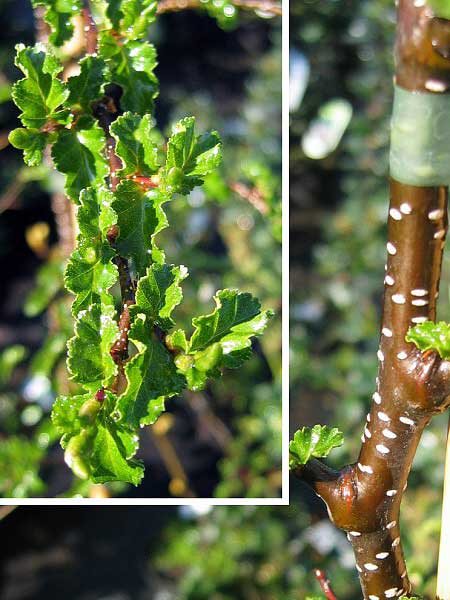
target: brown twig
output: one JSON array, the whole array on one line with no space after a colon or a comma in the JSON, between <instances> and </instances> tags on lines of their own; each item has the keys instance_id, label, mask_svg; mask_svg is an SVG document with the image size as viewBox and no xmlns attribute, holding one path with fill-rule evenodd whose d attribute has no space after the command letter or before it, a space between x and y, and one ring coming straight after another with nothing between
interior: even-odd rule
<instances>
[{"instance_id":1,"label":"brown twig","mask_svg":"<svg viewBox=\"0 0 450 600\"><path fill-rule=\"evenodd\" d=\"M322 590L328 600L337 600L337 597L336 597L329 581L324 571L317 568L314 572L316 578L319 583Z\"/></svg>"},{"instance_id":2,"label":"brown twig","mask_svg":"<svg viewBox=\"0 0 450 600\"><path fill-rule=\"evenodd\" d=\"M244 10L257 11L278 16L282 15L282 8L280 4L269 0L232 0L235 6ZM193 9L202 8L202 2L199 0L161 0L158 4L157 13L161 14L169 12L176 12L187 9Z\"/></svg>"},{"instance_id":3,"label":"brown twig","mask_svg":"<svg viewBox=\"0 0 450 600\"><path fill-rule=\"evenodd\" d=\"M97 52L98 40L98 33L96 25L91 12L89 4L87 0L85 0L85 6L82 11L82 16L84 25L85 39L85 46L87 54L94 54Z\"/></svg>"},{"instance_id":4,"label":"brown twig","mask_svg":"<svg viewBox=\"0 0 450 600\"><path fill-rule=\"evenodd\" d=\"M257 210L263 215L267 215L268 211L268 207L266 202L260 190L256 187L251 188L244 184L239 182L233 182L229 184L231 190L243 199L247 201Z\"/></svg>"}]
</instances>

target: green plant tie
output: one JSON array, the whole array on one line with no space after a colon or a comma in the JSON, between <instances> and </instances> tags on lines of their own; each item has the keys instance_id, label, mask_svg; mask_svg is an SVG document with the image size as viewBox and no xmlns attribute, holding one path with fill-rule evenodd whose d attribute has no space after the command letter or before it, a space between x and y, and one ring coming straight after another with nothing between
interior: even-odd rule
<instances>
[{"instance_id":1,"label":"green plant tie","mask_svg":"<svg viewBox=\"0 0 450 600\"><path fill-rule=\"evenodd\" d=\"M450 185L450 94L411 91L395 86L393 113L391 127L390 173L393 178L402 183L418 186Z\"/></svg>"}]
</instances>

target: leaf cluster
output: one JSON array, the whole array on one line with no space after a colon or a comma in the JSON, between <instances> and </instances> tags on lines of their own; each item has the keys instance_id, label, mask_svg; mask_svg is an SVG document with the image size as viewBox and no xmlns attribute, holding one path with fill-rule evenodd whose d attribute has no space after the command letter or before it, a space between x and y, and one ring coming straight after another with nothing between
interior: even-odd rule
<instances>
[{"instance_id":1,"label":"leaf cluster","mask_svg":"<svg viewBox=\"0 0 450 600\"><path fill-rule=\"evenodd\" d=\"M155 48L144 39L155 17L156 2L125 0L106 3L99 12L98 52L81 58L79 73L62 81L62 65L53 48L39 43L33 47L17 46L16 65L24 75L13 87L12 97L21 111L22 127L10 132L10 143L23 150L25 163L32 167L40 164L48 146L56 169L65 176L65 193L77 206L78 242L63 273L65 286L75 297L72 307L74 334L68 342L67 367L74 392L57 398L53 410L53 422L60 434L66 462L77 476L98 483L119 480L137 485L143 477L143 466L135 457L139 443L138 428L154 423L165 407L166 400L186 389L203 390L209 377L220 377L225 368L238 368L251 356L251 340L263 332L273 312L261 310L259 300L231 288L218 291L214 298L216 306L210 314L193 318L191 335L176 326L173 312L183 299L181 283L188 275L187 267L166 263L165 253L156 243L157 235L169 225L164 207L176 194L187 195L221 163L221 144L217 131L197 135L194 116L177 121L167 142L163 144L153 118L154 100L158 92ZM78 3L35 2L45 6L45 19L52 28L51 42L58 47L73 34L72 18L79 9ZM41 272L41 281L53 283L49 294L56 293L55 267ZM38 298L28 300L28 313L37 314L42 306ZM120 86L120 101L107 96L111 85ZM109 162L113 152L122 165L118 170ZM101 120L106 110L109 121ZM112 350L121 346L119 355Z\"/></svg>"}]
</instances>

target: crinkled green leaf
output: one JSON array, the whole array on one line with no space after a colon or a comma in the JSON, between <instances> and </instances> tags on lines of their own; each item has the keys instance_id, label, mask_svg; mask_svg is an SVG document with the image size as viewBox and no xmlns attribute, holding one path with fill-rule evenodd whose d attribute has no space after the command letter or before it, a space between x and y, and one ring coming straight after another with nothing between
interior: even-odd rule
<instances>
[{"instance_id":1,"label":"crinkled green leaf","mask_svg":"<svg viewBox=\"0 0 450 600\"><path fill-rule=\"evenodd\" d=\"M94 483L104 483L112 481L121 481L131 483L136 486L141 482L144 472L142 462L132 459L137 450L137 436L128 430L121 428L108 416L102 416L98 419L96 434L93 440L91 460L91 478Z\"/></svg>"},{"instance_id":2,"label":"crinkled green leaf","mask_svg":"<svg viewBox=\"0 0 450 600\"><path fill-rule=\"evenodd\" d=\"M67 84L70 93L68 99L68 104L75 108L80 107L85 111L89 110L92 102L100 98L103 93L103 88L107 81L106 77L107 73L106 63L103 58L95 56L87 56L79 61L81 70L79 74L68 79Z\"/></svg>"},{"instance_id":3,"label":"crinkled green leaf","mask_svg":"<svg viewBox=\"0 0 450 600\"><path fill-rule=\"evenodd\" d=\"M162 184L171 192L188 194L194 187L203 184L203 178L220 164L221 158L221 143L217 132L210 132L196 137L194 130L195 122L195 117L187 117L178 122L173 128L173 132L168 141L166 163L162 173Z\"/></svg>"},{"instance_id":4,"label":"crinkled green leaf","mask_svg":"<svg viewBox=\"0 0 450 600\"><path fill-rule=\"evenodd\" d=\"M156 337L151 335L151 324L141 318L137 318L131 328L129 334L129 338L137 348L137 354L131 358L125 367L125 372L128 383L125 391L118 399L117 408L120 414L120 421L126 425L134 428L154 423L165 407L165 400L179 393L185 386L185 378L177 372L172 357L163 344Z\"/></svg>"},{"instance_id":5,"label":"crinkled green leaf","mask_svg":"<svg viewBox=\"0 0 450 600\"><path fill-rule=\"evenodd\" d=\"M69 111L60 107L68 97L69 92L65 84L57 77L62 69L62 65L49 50L45 45L39 43L32 47L26 47L22 44L16 45L16 53L15 65L24 72L25 77L14 84L12 92L12 96L15 103L22 111L20 118L24 126L34 129L42 128L49 120L61 124L67 124L70 119Z\"/></svg>"},{"instance_id":6,"label":"crinkled green leaf","mask_svg":"<svg viewBox=\"0 0 450 600\"><path fill-rule=\"evenodd\" d=\"M247 338L251 335L258 335L266 323L259 321L254 322L254 318L262 316L260 302L249 293L242 293L232 289L225 289L218 292L214 298L216 305L215 310L209 315L193 318L195 329L190 341L189 350L191 352L203 349L216 342L226 340L229 346L233 346L233 333L237 333L237 338L241 336ZM241 347L237 339L238 347Z\"/></svg>"},{"instance_id":7,"label":"crinkled green leaf","mask_svg":"<svg viewBox=\"0 0 450 600\"><path fill-rule=\"evenodd\" d=\"M156 324L166 331L174 325L171 315L172 311L181 301L183 296L180 282L187 277L187 269L183 266L178 266L156 263L147 268L146 275L139 280L136 292L136 303L135 312L145 313L150 321Z\"/></svg>"},{"instance_id":8,"label":"crinkled green leaf","mask_svg":"<svg viewBox=\"0 0 450 600\"><path fill-rule=\"evenodd\" d=\"M116 31L121 33L125 37L132 40L145 37L149 26L155 20L157 4L155 0L111 0L108 4L106 13Z\"/></svg>"},{"instance_id":9,"label":"crinkled green leaf","mask_svg":"<svg viewBox=\"0 0 450 600\"><path fill-rule=\"evenodd\" d=\"M112 378L116 374L117 368L110 354L110 350L118 336L119 332L115 317L114 307L109 307L97 305L92 305L86 310L80 311L75 327L75 335L68 343L68 356L67 365L72 380L83 386L86 390L95 391L103 386L107 386Z\"/></svg>"},{"instance_id":10,"label":"crinkled green leaf","mask_svg":"<svg viewBox=\"0 0 450 600\"><path fill-rule=\"evenodd\" d=\"M62 46L66 41L70 40L73 34L74 28L72 21L73 16L80 14L83 4L81 0L32 0L33 7L44 6L46 10L44 17L45 22L50 26L51 32L49 38L50 42L56 46Z\"/></svg>"},{"instance_id":11,"label":"crinkled green leaf","mask_svg":"<svg viewBox=\"0 0 450 600\"><path fill-rule=\"evenodd\" d=\"M91 392L78 395L70 396L58 396L53 404L51 417L54 425L63 437L62 442L62 446L64 449L70 437L80 432L83 426L82 420L79 415L79 412L84 403L92 398Z\"/></svg>"},{"instance_id":12,"label":"crinkled green leaf","mask_svg":"<svg viewBox=\"0 0 450 600\"><path fill-rule=\"evenodd\" d=\"M117 268L112 262L115 252L109 243L97 239L93 241L89 240L79 243L77 249L72 253L66 268L64 279L66 288L77 296L71 308L73 315L77 316L80 310L85 310L92 304L112 304L112 299L108 291L118 279L118 273Z\"/></svg>"},{"instance_id":13,"label":"crinkled green leaf","mask_svg":"<svg viewBox=\"0 0 450 600\"><path fill-rule=\"evenodd\" d=\"M236 368L242 365L251 355L251 338L262 334L273 314L272 311L262 311L259 301L247 293L241 293L236 290L225 289L218 292L215 298L216 308L211 314L193 319L195 329L188 346L187 354L181 354L177 356L176 361L177 368L185 375L190 389L197 390L203 389L209 377L219 377L223 368ZM180 349L184 340L180 336L180 340L169 338L169 343Z\"/></svg>"},{"instance_id":14,"label":"crinkled green leaf","mask_svg":"<svg viewBox=\"0 0 450 600\"><path fill-rule=\"evenodd\" d=\"M117 219L115 212L112 207L114 199L114 194L107 188L103 186L95 189L91 187L83 190L80 195L80 205L77 212L77 220L79 228L79 232L78 239L83 241L89 238L93 241L98 238L100 234L102 240L107 241L107 234L110 227L116 223Z\"/></svg>"},{"instance_id":15,"label":"crinkled green leaf","mask_svg":"<svg viewBox=\"0 0 450 600\"><path fill-rule=\"evenodd\" d=\"M431 321L425 321L425 322L410 328L405 338L407 342L413 342L420 350L424 351L432 349L437 351L443 359L450 359L450 324L443 322L436 323Z\"/></svg>"},{"instance_id":16,"label":"crinkled green leaf","mask_svg":"<svg viewBox=\"0 0 450 600\"><path fill-rule=\"evenodd\" d=\"M83 479L89 478L95 483L102 483L110 481L123 481L138 485L143 475L143 467L140 461L132 460L138 446L138 439L136 435L115 422L111 415L114 409L115 397L111 392L105 391L106 400L101 403L96 400L91 393L69 397L58 397L53 406L52 419L54 424L62 436L61 444L65 451L65 460L77 476Z\"/></svg>"},{"instance_id":17,"label":"crinkled green leaf","mask_svg":"<svg viewBox=\"0 0 450 600\"><path fill-rule=\"evenodd\" d=\"M154 241L155 235L167 226L167 219L162 207L167 198L156 189L145 193L139 185L130 180L124 180L117 186L113 208L117 215L117 222L119 229L119 235L116 241L116 245L120 255L133 261L134 268L139 276L143 276L147 267L151 261L162 262L164 258L164 254L156 246Z\"/></svg>"},{"instance_id":18,"label":"crinkled green leaf","mask_svg":"<svg viewBox=\"0 0 450 600\"><path fill-rule=\"evenodd\" d=\"M332 449L341 446L344 440L343 435L337 428L330 428L326 426L316 425L313 428L305 427L295 432L294 437L289 446L290 456L290 468L292 469L305 464L313 457L321 458L327 456Z\"/></svg>"},{"instance_id":19,"label":"crinkled green leaf","mask_svg":"<svg viewBox=\"0 0 450 600\"><path fill-rule=\"evenodd\" d=\"M109 172L109 166L104 152L105 144L105 136L103 131L92 117L85 116L78 119L76 126L71 129L64 129L57 132L57 139L52 148L52 157L58 170L66 175L66 182L65 189L68 196L77 203L81 190L90 186L94 187L101 186Z\"/></svg>"},{"instance_id":20,"label":"crinkled green leaf","mask_svg":"<svg viewBox=\"0 0 450 600\"><path fill-rule=\"evenodd\" d=\"M33 129L17 128L10 132L8 139L13 147L23 150L24 158L24 162L29 166L37 166L42 162L43 152L46 146L48 138L48 134L41 132L37 129Z\"/></svg>"},{"instance_id":21,"label":"crinkled green leaf","mask_svg":"<svg viewBox=\"0 0 450 600\"><path fill-rule=\"evenodd\" d=\"M152 136L154 126L154 122L150 115L141 116L128 112L116 119L110 128L112 135L117 141L115 150L117 155L122 159L123 167L118 174L123 176L137 174L147 176L154 174L158 169L157 148Z\"/></svg>"},{"instance_id":22,"label":"crinkled green leaf","mask_svg":"<svg viewBox=\"0 0 450 600\"><path fill-rule=\"evenodd\" d=\"M153 111L153 101L158 92L158 81L153 72L157 64L155 47L147 42L128 40L124 42L119 41L109 32L103 32L100 39L100 53L108 62L112 81L122 87L123 91L120 101L122 109L143 115Z\"/></svg>"},{"instance_id":23,"label":"crinkled green leaf","mask_svg":"<svg viewBox=\"0 0 450 600\"><path fill-rule=\"evenodd\" d=\"M135 40L146 36L149 25L154 21L156 16L157 2L154 0L123 0L121 4L121 10L123 14L123 18L121 22L121 29L124 36L131 40Z\"/></svg>"}]
</instances>

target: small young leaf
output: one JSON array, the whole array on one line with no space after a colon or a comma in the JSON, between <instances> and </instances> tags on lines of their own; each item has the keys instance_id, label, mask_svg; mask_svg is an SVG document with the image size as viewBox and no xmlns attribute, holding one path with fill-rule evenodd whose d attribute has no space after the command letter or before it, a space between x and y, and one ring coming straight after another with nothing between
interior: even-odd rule
<instances>
[{"instance_id":1,"label":"small young leaf","mask_svg":"<svg viewBox=\"0 0 450 600\"><path fill-rule=\"evenodd\" d=\"M67 103L76 108L80 107L83 111L89 111L92 102L98 99L102 96L104 86L107 82L106 78L107 72L106 64L103 58L94 56L87 56L79 61L81 71L78 75L70 77L66 83L70 92Z\"/></svg>"},{"instance_id":2,"label":"small young leaf","mask_svg":"<svg viewBox=\"0 0 450 600\"><path fill-rule=\"evenodd\" d=\"M410 328L406 336L406 341L414 343L420 350L424 351L432 349L437 351L443 359L450 359L450 324L443 322L436 323L429 321L425 321L425 322Z\"/></svg>"},{"instance_id":3,"label":"small young leaf","mask_svg":"<svg viewBox=\"0 0 450 600\"><path fill-rule=\"evenodd\" d=\"M177 373L172 357L161 342L154 337L150 336L151 324L138 317L131 328L129 334L129 338L134 344L138 351L125 366L125 372L128 383L126 390L118 399L117 409L121 415L120 422L134 428L154 423L165 407L165 400L181 392L185 385L185 380L183 376Z\"/></svg>"},{"instance_id":4,"label":"small young leaf","mask_svg":"<svg viewBox=\"0 0 450 600\"><path fill-rule=\"evenodd\" d=\"M158 92L158 83L153 71L157 65L155 47L146 42L129 40L120 43L110 32L103 32L100 39L100 55L107 60L108 66L111 72L111 80L123 88L123 94L120 101L124 111L129 111L143 115L153 111L153 101Z\"/></svg>"},{"instance_id":5,"label":"small young leaf","mask_svg":"<svg viewBox=\"0 0 450 600\"><path fill-rule=\"evenodd\" d=\"M49 37L49 41L56 46L62 46L66 41L70 40L73 34L74 28L73 24L71 20L73 16L80 14L83 5L81 0L32 0L32 7L44 6L46 10L44 17L44 21L50 26L51 32Z\"/></svg>"},{"instance_id":6,"label":"small young leaf","mask_svg":"<svg viewBox=\"0 0 450 600\"><path fill-rule=\"evenodd\" d=\"M68 196L78 204L81 190L90 186L95 187L102 185L109 171L109 167L103 151L105 147L105 139L104 132L91 117L85 116L79 118L75 127L69 130L64 129L57 132L57 139L52 148L52 157L58 170L66 175L66 182L65 189Z\"/></svg>"},{"instance_id":7,"label":"small young leaf","mask_svg":"<svg viewBox=\"0 0 450 600\"><path fill-rule=\"evenodd\" d=\"M155 246L154 236L167 226L167 219L161 205L168 200L161 194L156 189L145 193L139 185L130 180L124 180L117 186L113 208L117 215L117 224L120 232L116 242L119 255L132 260L137 274L143 276L147 267L151 261L163 262L164 254Z\"/></svg>"},{"instance_id":8,"label":"small young leaf","mask_svg":"<svg viewBox=\"0 0 450 600\"><path fill-rule=\"evenodd\" d=\"M183 266L178 266L154 263L148 268L145 276L140 279L136 291L136 307L134 311L146 314L150 321L156 324L165 331L173 327L174 323L170 316L173 310L181 301L183 296L180 282L188 276L187 269Z\"/></svg>"},{"instance_id":9,"label":"small young leaf","mask_svg":"<svg viewBox=\"0 0 450 600\"><path fill-rule=\"evenodd\" d=\"M313 457L326 457L332 449L343 445L343 434L336 428L330 428L326 426L316 425L313 428L305 427L295 432L294 437L289 446L290 456L290 468L292 469L305 464Z\"/></svg>"},{"instance_id":10,"label":"small young leaf","mask_svg":"<svg viewBox=\"0 0 450 600\"><path fill-rule=\"evenodd\" d=\"M211 132L196 137L194 131L195 117L187 117L177 123L173 128L173 132L167 143L167 157L165 166L162 172L162 182L168 192L175 193L188 194L194 187L203 184L203 178L220 164L221 158L221 143L217 132Z\"/></svg>"},{"instance_id":11,"label":"small young leaf","mask_svg":"<svg viewBox=\"0 0 450 600\"><path fill-rule=\"evenodd\" d=\"M115 122L111 125L111 133L117 142L116 147L116 154L121 158L124 165L119 174L123 176L137 174L147 176L154 174L158 170L157 147L152 138L154 122L150 115L141 116L128 112L117 118Z\"/></svg>"},{"instance_id":12,"label":"small young leaf","mask_svg":"<svg viewBox=\"0 0 450 600\"><path fill-rule=\"evenodd\" d=\"M186 337L185 331L179 329L175 331L170 335L166 336L166 345L172 350L180 350L185 353L189 352L188 351L188 343Z\"/></svg>"},{"instance_id":13,"label":"small young leaf","mask_svg":"<svg viewBox=\"0 0 450 600\"><path fill-rule=\"evenodd\" d=\"M112 378L116 374L117 368L110 354L110 350L119 333L118 327L114 318L115 314L114 308L97 305L91 305L88 310L80 312L75 327L75 335L68 343L68 356L67 365L72 380L80 384L87 390L94 392L103 386L107 386Z\"/></svg>"},{"instance_id":14,"label":"small young leaf","mask_svg":"<svg viewBox=\"0 0 450 600\"><path fill-rule=\"evenodd\" d=\"M39 131L38 129L33 129L17 128L10 132L8 139L12 146L19 149L22 149L24 154L24 162L29 166L37 166L42 162L43 152L47 143L48 135Z\"/></svg>"},{"instance_id":15,"label":"small young leaf","mask_svg":"<svg viewBox=\"0 0 450 600\"><path fill-rule=\"evenodd\" d=\"M20 118L24 126L34 129L39 129L50 121L60 124L67 124L70 119L69 110L59 108L68 97L69 91L65 85L57 76L62 69L62 65L44 45L39 43L32 47L26 47L22 44L16 45L16 53L15 65L24 72L25 77L14 84L12 94L15 103L22 111Z\"/></svg>"}]
</instances>

